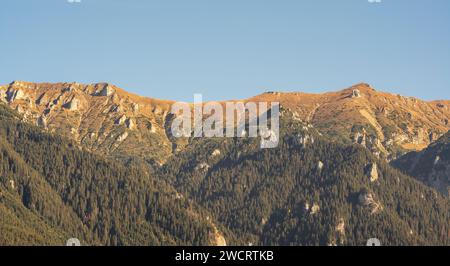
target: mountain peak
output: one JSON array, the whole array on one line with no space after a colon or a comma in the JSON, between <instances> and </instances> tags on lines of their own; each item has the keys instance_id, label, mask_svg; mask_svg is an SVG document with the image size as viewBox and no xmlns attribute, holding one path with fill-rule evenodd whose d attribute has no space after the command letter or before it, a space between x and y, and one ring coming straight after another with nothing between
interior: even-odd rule
<instances>
[{"instance_id":1,"label":"mountain peak","mask_svg":"<svg viewBox=\"0 0 450 266\"><path fill-rule=\"evenodd\" d=\"M103 152L123 153L132 149L138 156L158 155L157 160L162 161L174 151L179 149L181 144L170 136L170 109L173 102L143 97L126 91L112 84L106 82L87 84L73 83L34 83L14 80L9 86L0 86L0 99L24 115L25 120L55 131L62 131L71 138L93 149ZM366 83L359 83L343 90L323 93L281 92L267 92L242 101L265 102L279 102L284 109L292 113L294 117L315 127L322 133L332 138L343 139L365 146L381 157L393 158L406 151L422 149L450 130L450 106L448 101L425 102L414 98L401 96L376 90ZM148 149L157 149L160 153L150 153Z\"/></svg>"},{"instance_id":2,"label":"mountain peak","mask_svg":"<svg viewBox=\"0 0 450 266\"><path fill-rule=\"evenodd\" d=\"M352 86L351 88L356 88L362 90L366 90L375 91L375 90L370 84L366 83L365 83L361 82L363 83L358 83Z\"/></svg>"}]
</instances>

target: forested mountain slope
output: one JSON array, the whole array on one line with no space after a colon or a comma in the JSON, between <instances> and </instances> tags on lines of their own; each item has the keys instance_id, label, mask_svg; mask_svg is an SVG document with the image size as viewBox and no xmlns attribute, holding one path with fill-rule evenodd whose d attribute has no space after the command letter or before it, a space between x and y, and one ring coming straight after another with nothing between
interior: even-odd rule
<instances>
[{"instance_id":1,"label":"forested mountain slope","mask_svg":"<svg viewBox=\"0 0 450 266\"><path fill-rule=\"evenodd\" d=\"M392 165L402 170L406 173L417 178L419 180L430 186L435 188L448 197L450 189L450 132L449 132L443 136L424 150L419 152L411 152L392 162Z\"/></svg>"},{"instance_id":2,"label":"forested mountain slope","mask_svg":"<svg viewBox=\"0 0 450 266\"><path fill-rule=\"evenodd\" d=\"M364 245L368 238L378 237L384 245L448 245L450 202L434 190L401 173L360 145L347 145L331 141L313 128L295 119L291 112L282 109L280 146L273 149L261 149L259 138L240 138L192 139L186 149L178 152L161 168L152 169L144 160L132 159L126 163L88 151L83 147L56 134L43 132L40 128L23 122L21 116L5 105L0 105L0 205L1 229L0 244L64 245L68 237L79 237L85 245L202 245L224 244L247 245Z\"/></svg>"},{"instance_id":3,"label":"forested mountain slope","mask_svg":"<svg viewBox=\"0 0 450 266\"><path fill-rule=\"evenodd\" d=\"M2 233L0 237L0 244L53 244L64 245L68 237L78 237L83 244L116 245L160 245L191 244L195 245L212 244L214 229L212 222L206 220L207 215L188 200L177 197L177 192L169 185L153 176L147 168L133 163L125 165L118 161L110 161L100 156L85 151L71 142L53 134L44 133L38 128L21 122L18 116L6 106L0 104L0 210Z\"/></svg>"},{"instance_id":4,"label":"forested mountain slope","mask_svg":"<svg viewBox=\"0 0 450 266\"><path fill-rule=\"evenodd\" d=\"M394 169L382 160L377 159L371 152L359 145L346 145L330 142L315 131L284 115L282 122L282 139L278 148L261 150L258 139L204 139L194 140L189 148L167 163L161 170L161 175L166 177L179 191L192 198L213 213L214 217L240 238L229 240L233 243L251 245L364 245L368 238L377 237L386 245L437 245L448 244L449 216L450 210L448 201L433 190Z\"/></svg>"}]
</instances>

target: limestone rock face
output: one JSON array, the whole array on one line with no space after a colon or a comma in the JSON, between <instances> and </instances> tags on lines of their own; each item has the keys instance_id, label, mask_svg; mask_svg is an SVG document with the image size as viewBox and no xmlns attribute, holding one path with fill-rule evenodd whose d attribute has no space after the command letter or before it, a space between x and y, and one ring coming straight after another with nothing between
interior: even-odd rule
<instances>
[{"instance_id":1,"label":"limestone rock face","mask_svg":"<svg viewBox=\"0 0 450 266\"><path fill-rule=\"evenodd\" d=\"M0 101L5 102L7 102L7 97L6 90L4 86L0 86Z\"/></svg>"},{"instance_id":2,"label":"limestone rock face","mask_svg":"<svg viewBox=\"0 0 450 266\"><path fill-rule=\"evenodd\" d=\"M311 206L310 213L312 215L317 214L320 210L320 206L316 203L315 203Z\"/></svg>"},{"instance_id":3,"label":"limestone rock face","mask_svg":"<svg viewBox=\"0 0 450 266\"><path fill-rule=\"evenodd\" d=\"M373 163L369 166L367 174L370 180L370 182L374 182L378 180L379 176L377 165L376 163Z\"/></svg>"},{"instance_id":4,"label":"limestone rock face","mask_svg":"<svg viewBox=\"0 0 450 266\"><path fill-rule=\"evenodd\" d=\"M115 121L115 124L118 125L123 125L127 119L126 115L122 115L120 118Z\"/></svg>"},{"instance_id":5,"label":"limestone rock face","mask_svg":"<svg viewBox=\"0 0 450 266\"><path fill-rule=\"evenodd\" d=\"M367 143L366 138L366 134L365 130L361 133L359 132L355 133L354 138L354 143L360 144L361 145L365 147L366 147Z\"/></svg>"},{"instance_id":6,"label":"limestone rock face","mask_svg":"<svg viewBox=\"0 0 450 266\"><path fill-rule=\"evenodd\" d=\"M75 98L73 99L69 102L62 106L65 108L72 111L78 110L79 104L79 100Z\"/></svg>"},{"instance_id":7,"label":"limestone rock face","mask_svg":"<svg viewBox=\"0 0 450 266\"><path fill-rule=\"evenodd\" d=\"M217 156L221 154L221 151L219 149L215 149L212 153L211 156L213 157Z\"/></svg>"},{"instance_id":8,"label":"limestone rock face","mask_svg":"<svg viewBox=\"0 0 450 266\"><path fill-rule=\"evenodd\" d=\"M359 98L361 97L361 93L359 89L354 89L352 92L352 98Z\"/></svg>"},{"instance_id":9,"label":"limestone rock face","mask_svg":"<svg viewBox=\"0 0 450 266\"><path fill-rule=\"evenodd\" d=\"M345 222L343 218L340 218L338 223L335 228L336 231L343 236L344 234L345 236Z\"/></svg>"},{"instance_id":10,"label":"limestone rock face","mask_svg":"<svg viewBox=\"0 0 450 266\"><path fill-rule=\"evenodd\" d=\"M178 140L169 139L166 133L169 125L164 116L170 109L172 102L142 97L129 93L113 85L104 83L91 84L69 83L44 83L14 82L4 86L0 86L0 99L23 115L24 121L30 122L43 128L48 129L71 139L90 150L102 153L108 156L132 157L136 156L147 159L152 159L159 163L163 162L171 156L173 143ZM117 125L124 125L129 130L133 130L133 134L119 136L117 132ZM138 123L142 122L145 126L138 129ZM134 141L124 141L132 135ZM156 114L151 111L156 108L160 114Z\"/></svg>"},{"instance_id":11,"label":"limestone rock face","mask_svg":"<svg viewBox=\"0 0 450 266\"><path fill-rule=\"evenodd\" d=\"M23 114L24 120L49 128L83 145L91 150L114 156L138 156L164 163L176 150L183 149L185 140L170 137L170 111L173 101L166 101L143 97L129 93L113 85L105 83L90 84L68 83L34 83L17 81L0 87L0 100L6 103ZM305 147L314 143L313 135L308 133L308 129L315 128L321 135L338 140L346 139L361 144L381 159L391 160L400 156L406 151L422 150L450 129L450 101L427 102L376 91L366 84L358 84L342 91L319 94L296 93L266 93L242 101L245 102L280 102L282 115L287 112L294 114L295 120L305 123L304 132L298 136L297 145ZM116 139L108 136L117 136L117 119L130 130L133 130L133 140L120 145L117 149L109 149L115 146ZM272 139L275 135L269 133L269 138L262 139L262 143L273 143ZM46 123L36 121L43 115L46 119ZM358 100L351 99L350 95L361 96ZM90 137L91 133L96 134L97 138ZM126 116L126 121L120 118Z\"/></svg>"},{"instance_id":12,"label":"limestone rock face","mask_svg":"<svg viewBox=\"0 0 450 266\"><path fill-rule=\"evenodd\" d=\"M117 139L117 142L123 142L128 136L128 132L125 132L120 135L119 136Z\"/></svg>"},{"instance_id":13,"label":"limestone rock face","mask_svg":"<svg viewBox=\"0 0 450 266\"><path fill-rule=\"evenodd\" d=\"M12 180L9 180L10 187L11 189L15 189L16 188L15 183L15 181L11 179Z\"/></svg>"},{"instance_id":14,"label":"limestone rock face","mask_svg":"<svg viewBox=\"0 0 450 266\"><path fill-rule=\"evenodd\" d=\"M317 167L318 170L321 171L323 169L324 165L322 161L319 161Z\"/></svg>"},{"instance_id":15,"label":"limestone rock face","mask_svg":"<svg viewBox=\"0 0 450 266\"><path fill-rule=\"evenodd\" d=\"M135 129L136 125L134 119L128 118L125 123L126 123L127 128L131 130Z\"/></svg>"},{"instance_id":16,"label":"limestone rock face","mask_svg":"<svg viewBox=\"0 0 450 266\"><path fill-rule=\"evenodd\" d=\"M406 151L418 151L424 149L431 143L430 138L435 140L450 130L450 101L439 101L429 102L412 98L402 97L392 94L374 90L370 85L361 83L340 91L317 94L311 94L298 92L284 93L277 95L265 93L251 98L248 101L277 101L283 106L284 110L290 110L297 120L310 123L324 135L337 140L349 140L362 145L367 148L377 157L390 161L402 155Z\"/></svg>"},{"instance_id":17,"label":"limestone rock face","mask_svg":"<svg viewBox=\"0 0 450 266\"><path fill-rule=\"evenodd\" d=\"M19 89L13 90L15 89L11 89L6 92L7 100L9 102L14 102L16 100L20 100L25 98L25 92L24 94L23 90Z\"/></svg>"},{"instance_id":18,"label":"limestone rock face","mask_svg":"<svg viewBox=\"0 0 450 266\"><path fill-rule=\"evenodd\" d=\"M306 213L307 212L310 210L310 206L309 203L306 202L304 205L303 209Z\"/></svg>"},{"instance_id":19,"label":"limestone rock face","mask_svg":"<svg viewBox=\"0 0 450 266\"><path fill-rule=\"evenodd\" d=\"M139 104L135 103L134 103L132 107L133 111L134 112L138 112L139 110Z\"/></svg>"},{"instance_id":20,"label":"limestone rock face","mask_svg":"<svg viewBox=\"0 0 450 266\"><path fill-rule=\"evenodd\" d=\"M103 89L101 89L100 93L99 91L97 95L100 96L109 96L113 94L114 94L115 90L116 89L112 88L109 84L106 84Z\"/></svg>"}]
</instances>

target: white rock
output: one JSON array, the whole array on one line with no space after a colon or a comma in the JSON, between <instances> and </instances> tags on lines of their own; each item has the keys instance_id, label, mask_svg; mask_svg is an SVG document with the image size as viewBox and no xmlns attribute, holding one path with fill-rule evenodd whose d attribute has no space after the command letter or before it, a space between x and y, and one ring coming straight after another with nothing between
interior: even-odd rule
<instances>
[{"instance_id":1,"label":"white rock","mask_svg":"<svg viewBox=\"0 0 450 266\"><path fill-rule=\"evenodd\" d=\"M262 132L261 141L261 148L272 148L277 146L278 144L278 139L279 137L277 133L273 130L269 130L263 133Z\"/></svg>"},{"instance_id":2,"label":"white rock","mask_svg":"<svg viewBox=\"0 0 450 266\"><path fill-rule=\"evenodd\" d=\"M320 210L320 206L316 203L314 203L311 208L310 214L312 215L317 214Z\"/></svg>"},{"instance_id":3,"label":"white rock","mask_svg":"<svg viewBox=\"0 0 450 266\"><path fill-rule=\"evenodd\" d=\"M12 180L9 180L10 185L11 189L15 189L15 181L11 179Z\"/></svg>"},{"instance_id":4,"label":"white rock","mask_svg":"<svg viewBox=\"0 0 450 266\"><path fill-rule=\"evenodd\" d=\"M335 229L341 236L345 235L345 222L343 218L341 218L336 226Z\"/></svg>"},{"instance_id":5,"label":"white rock","mask_svg":"<svg viewBox=\"0 0 450 266\"><path fill-rule=\"evenodd\" d=\"M437 165L440 160L440 156L436 156L435 160L434 161L434 165Z\"/></svg>"},{"instance_id":6,"label":"white rock","mask_svg":"<svg viewBox=\"0 0 450 266\"><path fill-rule=\"evenodd\" d=\"M310 207L309 203L305 203L304 208L305 211L309 211Z\"/></svg>"},{"instance_id":7,"label":"white rock","mask_svg":"<svg viewBox=\"0 0 450 266\"><path fill-rule=\"evenodd\" d=\"M361 94L359 90L358 89L354 89L352 92L352 98L360 98L361 96Z\"/></svg>"},{"instance_id":8,"label":"white rock","mask_svg":"<svg viewBox=\"0 0 450 266\"><path fill-rule=\"evenodd\" d=\"M100 92L99 91L97 95L100 96L108 96L112 95L115 91L111 86L107 84Z\"/></svg>"},{"instance_id":9,"label":"white rock","mask_svg":"<svg viewBox=\"0 0 450 266\"><path fill-rule=\"evenodd\" d=\"M137 112L139 109L139 104L135 103L134 103L132 107L133 108L133 112Z\"/></svg>"},{"instance_id":10,"label":"white rock","mask_svg":"<svg viewBox=\"0 0 450 266\"><path fill-rule=\"evenodd\" d=\"M117 125L121 125L124 124L127 119L128 118L124 115L123 114L120 118L115 121L116 126Z\"/></svg>"},{"instance_id":11,"label":"white rock","mask_svg":"<svg viewBox=\"0 0 450 266\"><path fill-rule=\"evenodd\" d=\"M368 177L369 175L370 182L374 182L378 180L379 177L377 165L376 163L372 163L370 167L368 173Z\"/></svg>"},{"instance_id":12,"label":"white rock","mask_svg":"<svg viewBox=\"0 0 450 266\"><path fill-rule=\"evenodd\" d=\"M134 119L130 118L129 117L126 121L126 125L128 129L132 130L134 129L136 125Z\"/></svg>"},{"instance_id":13,"label":"white rock","mask_svg":"<svg viewBox=\"0 0 450 266\"><path fill-rule=\"evenodd\" d=\"M217 156L221 154L221 151L218 149L216 149L212 152L211 156L214 156L212 157Z\"/></svg>"},{"instance_id":14,"label":"white rock","mask_svg":"<svg viewBox=\"0 0 450 266\"><path fill-rule=\"evenodd\" d=\"M63 107L72 111L77 110L78 110L79 104L79 100L75 98L73 98L70 102L66 103Z\"/></svg>"},{"instance_id":15,"label":"white rock","mask_svg":"<svg viewBox=\"0 0 450 266\"><path fill-rule=\"evenodd\" d=\"M128 136L128 132L125 132L121 134L116 140L117 142L121 142L125 140Z\"/></svg>"},{"instance_id":16,"label":"white rock","mask_svg":"<svg viewBox=\"0 0 450 266\"><path fill-rule=\"evenodd\" d=\"M319 161L317 167L318 170L322 170L324 166L324 163L321 161Z\"/></svg>"},{"instance_id":17,"label":"white rock","mask_svg":"<svg viewBox=\"0 0 450 266\"><path fill-rule=\"evenodd\" d=\"M25 98L25 93L20 89L15 90L11 89L10 89L5 93L7 94L7 98L8 102L14 102L16 100L20 100Z\"/></svg>"}]
</instances>

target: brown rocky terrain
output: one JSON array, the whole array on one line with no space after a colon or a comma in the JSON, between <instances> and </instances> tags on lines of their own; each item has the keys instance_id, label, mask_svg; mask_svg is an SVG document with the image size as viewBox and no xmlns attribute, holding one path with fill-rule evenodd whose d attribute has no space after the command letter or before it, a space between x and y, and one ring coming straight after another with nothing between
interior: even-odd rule
<instances>
[{"instance_id":1,"label":"brown rocky terrain","mask_svg":"<svg viewBox=\"0 0 450 266\"><path fill-rule=\"evenodd\" d=\"M298 119L310 124L318 129L322 134L345 141L352 141L367 147L377 154L391 160L407 151L421 150L447 132L450 128L450 101L439 101L427 102L419 99L377 91L367 84L358 84L342 91L319 94L293 93L266 93L250 99L254 101L278 101Z\"/></svg>"},{"instance_id":2,"label":"brown rocky terrain","mask_svg":"<svg viewBox=\"0 0 450 266\"><path fill-rule=\"evenodd\" d=\"M91 150L119 157L142 156L146 159L154 159L161 162L171 154L172 146L165 133L165 123L171 102L142 97L127 92L113 85L103 83L86 85L75 83L32 83L16 81L6 86L0 87L0 98L23 115L25 120L47 129L51 132L57 132L74 140Z\"/></svg>"},{"instance_id":3,"label":"brown rocky terrain","mask_svg":"<svg viewBox=\"0 0 450 266\"><path fill-rule=\"evenodd\" d=\"M24 119L46 129L69 137L90 150L121 158L127 158L135 156L162 163L175 151L181 149L185 143L181 140L174 140L169 134L171 114L170 107L173 102L137 96L108 83L87 84L69 83L35 83L15 81L8 85L0 86L0 99L23 115ZM358 143L372 150L374 154L391 160L408 151L421 150L450 130L450 101L440 101L428 102L413 98L378 91L366 84L359 84L340 91L317 94L268 92L243 101L279 101L283 109L292 113L294 117L316 128L324 135L341 141Z\"/></svg>"}]
</instances>

